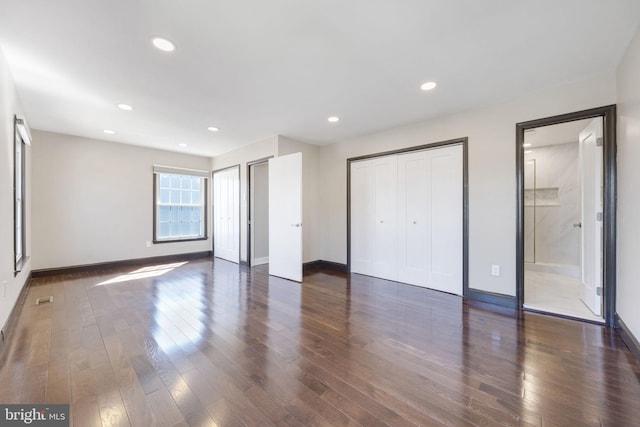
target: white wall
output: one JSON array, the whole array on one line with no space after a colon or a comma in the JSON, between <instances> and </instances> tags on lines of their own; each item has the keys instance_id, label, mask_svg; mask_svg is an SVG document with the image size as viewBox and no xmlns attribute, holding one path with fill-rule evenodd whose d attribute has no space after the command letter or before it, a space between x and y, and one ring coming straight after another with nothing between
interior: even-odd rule
<instances>
[{"instance_id":1,"label":"white wall","mask_svg":"<svg viewBox=\"0 0 640 427\"><path fill-rule=\"evenodd\" d=\"M616 98L614 74L611 72L543 91L497 106L417 123L322 147L320 151L320 166L322 181L319 191L320 199L321 259L342 263L346 263L346 179L346 159L351 157L469 136L469 284L471 288L508 295L515 295L516 193L515 166L515 123L615 103ZM492 263L502 266L502 275L496 278L490 274Z\"/></svg>"},{"instance_id":2,"label":"white wall","mask_svg":"<svg viewBox=\"0 0 640 427\"><path fill-rule=\"evenodd\" d=\"M147 249L145 242L153 240L153 164L209 171L211 158L189 155L48 132L34 131L32 151L33 238L33 269L43 269L211 250L211 226L207 227L209 239L205 241L168 243L156 244Z\"/></svg>"},{"instance_id":3,"label":"white wall","mask_svg":"<svg viewBox=\"0 0 640 427\"><path fill-rule=\"evenodd\" d=\"M31 257L18 275L14 277L14 207L13 203L14 149L14 114L23 115L6 59L0 48L0 201L0 273L0 329L4 330L6 322L30 273L32 260L31 231L31 202L32 198L31 173L31 149L27 146L26 153L26 198L25 202L26 212L26 231L27 235L26 254Z\"/></svg>"},{"instance_id":4,"label":"white wall","mask_svg":"<svg viewBox=\"0 0 640 427\"><path fill-rule=\"evenodd\" d=\"M640 252L640 169L637 164L640 157L640 78L640 32L632 42L617 70L618 126L617 162L618 167L617 242L617 312L636 338L640 340L640 311L637 307L640 303L640 284L637 265Z\"/></svg>"},{"instance_id":5,"label":"white wall","mask_svg":"<svg viewBox=\"0 0 640 427\"><path fill-rule=\"evenodd\" d=\"M278 136L274 136L266 139L213 158L211 166L214 171L237 165L240 165L240 186L241 190L240 205L240 261L247 261L247 190L248 186L247 179L247 164L257 160L273 156L277 156Z\"/></svg>"},{"instance_id":6,"label":"white wall","mask_svg":"<svg viewBox=\"0 0 640 427\"><path fill-rule=\"evenodd\" d=\"M579 192L578 159L579 155L578 136L576 133L576 142L529 148L530 153L525 155L525 165L529 166L528 161L535 160L536 194L534 198L532 167L525 167L525 260L535 259L536 263L571 265L577 268L580 264L581 246L580 248L581 230L572 225L581 221L581 210L579 204ZM531 224L535 215L535 228ZM528 177L531 183L527 185Z\"/></svg>"}]
</instances>

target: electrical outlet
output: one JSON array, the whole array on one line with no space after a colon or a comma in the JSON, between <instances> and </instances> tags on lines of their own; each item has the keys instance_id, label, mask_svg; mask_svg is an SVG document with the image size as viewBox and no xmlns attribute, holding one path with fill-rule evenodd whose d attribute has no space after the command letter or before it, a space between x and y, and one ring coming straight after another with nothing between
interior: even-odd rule
<instances>
[{"instance_id":1,"label":"electrical outlet","mask_svg":"<svg viewBox=\"0 0 640 427\"><path fill-rule=\"evenodd\" d=\"M500 265L492 265L491 268L491 275L494 276L500 276L501 272L500 271Z\"/></svg>"},{"instance_id":2,"label":"electrical outlet","mask_svg":"<svg viewBox=\"0 0 640 427\"><path fill-rule=\"evenodd\" d=\"M149 248L151 247L152 243L151 241L146 241L146 247Z\"/></svg>"}]
</instances>

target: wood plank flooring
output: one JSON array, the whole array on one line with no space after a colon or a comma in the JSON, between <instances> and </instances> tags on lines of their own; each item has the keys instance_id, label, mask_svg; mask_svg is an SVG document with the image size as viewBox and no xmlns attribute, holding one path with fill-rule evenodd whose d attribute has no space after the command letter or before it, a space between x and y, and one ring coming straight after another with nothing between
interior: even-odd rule
<instances>
[{"instance_id":1,"label":"wood plank flooring","mask_svg":"<svg viewBox=\"0 0 640 427\"><path fill-rule=\"evenodd\" d=\"M208 258L186 262L34 279L14 333L0 360L0 403L70 403L73 426L429 426L433 425L476 426L516 425L529 426L640 426L640 367L615 331L601 326L533 314L494 311L452 295L378 279L319 270L306 274L302 284L268 276L265 266L251 269ZM53 295L54 303L35 306L35 298Z\"/></svg>"}]
</instances>

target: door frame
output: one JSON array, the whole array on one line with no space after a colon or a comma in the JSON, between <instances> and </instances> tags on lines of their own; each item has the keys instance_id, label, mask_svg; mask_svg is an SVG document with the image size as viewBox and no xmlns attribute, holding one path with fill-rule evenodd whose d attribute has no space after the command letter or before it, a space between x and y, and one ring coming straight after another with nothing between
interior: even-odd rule
<instances>
[{"instance_id":1,"label":"door frame","mask_svg":"<svg viewBox=\"0 0 640 427\"><path fill-rule=\"evenodd\" d=\"M516 220L516 299L518 308L529 311L524 305L524 163L524 135L526 130L534 128L599 117L603 117L603 291L603 318L607 326L613 327L615 323L616 291L616 194L617 190L616 179L617 174L616 157L616 104L605 106L523 122L516 124L516 191L517 197Z\"/></svg>"},{"instance_id":2,"label":"door frame","mask_svg":"<svg viewBox=\"0 0 640 427\"><path fill-rule=\"evenodd\" d=\"M468 297L483 300L488 297L491 300L490 296L485 296L483 292L474 290L469 288L469 264L468 260L469 248L469 213L468 168L468 137L462 137L449 140L393 150L354 157L346 159L347 176L347 272L351 274L351 163L357 161L397 154L401 154L431 149L435 149L455 145L461 145L463 149L462 157L463 187L463 196L462 205L463 209L462 240L462 281L463 297Z\"/></svg>"},{"instance_id":3,"label":"door frame","mask_svg":"<svg viewBox=\"0 0 640 427\"><path fill-rule=\"evenodd\" d=\"M241 206L242 202L241 197L241 185L240 164L233 165L212 171L211 176L211 209L212 221L211 225L212 231L212 257L215 257L215 220L214 216L215 208L214 210L215 198L215 188L214 175L220 172L224 172L232 169L237 168L238 180L238 224L239 228L238 247L238 265L242 263L241 258Z\"/></svg>"},{"instance_id":4,"label":"door frame","mask_svg":"<svg viewBox=\"0 0 640 427\"><path fill-rule=\"evenodd\" d=\"M246 238L247 242L246 246L247 250L246 262L248 267L252 267L252 254L251 250L252 246L252 232L253 228L251 222L252 221L251 214L252 189L251 180L251 167L264 163L268 164L268 160L274 157L273 155L261 158L246 163L247 189L247 203L246 218L247 234Z\"/></svg>"}]
</instances>

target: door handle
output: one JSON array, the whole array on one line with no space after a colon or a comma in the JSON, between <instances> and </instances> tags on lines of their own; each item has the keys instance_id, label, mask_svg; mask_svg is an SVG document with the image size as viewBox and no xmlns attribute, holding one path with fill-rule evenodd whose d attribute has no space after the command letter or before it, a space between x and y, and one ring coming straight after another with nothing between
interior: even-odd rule
<instances>
[{"instance_id":1,"label":"door handle","mask_svg":"<svg viewBox=\"0 0 640 427\"><path fill-rule=\"evenodd\" d=\"M575 228L581 228L582 224L580 223L574 223L573 226Z\"/></svg>"},{"instance_id":2,"label":"door handle","mask_svg":"<svg viewBox=\"0 0 640 427\"><path fill-rule=\"evenodd\" d=\"M296 227L301 227L302 225L302 223L298 223L296 224L291 224L291 226Z\"/></svg>"}]
</instances>

